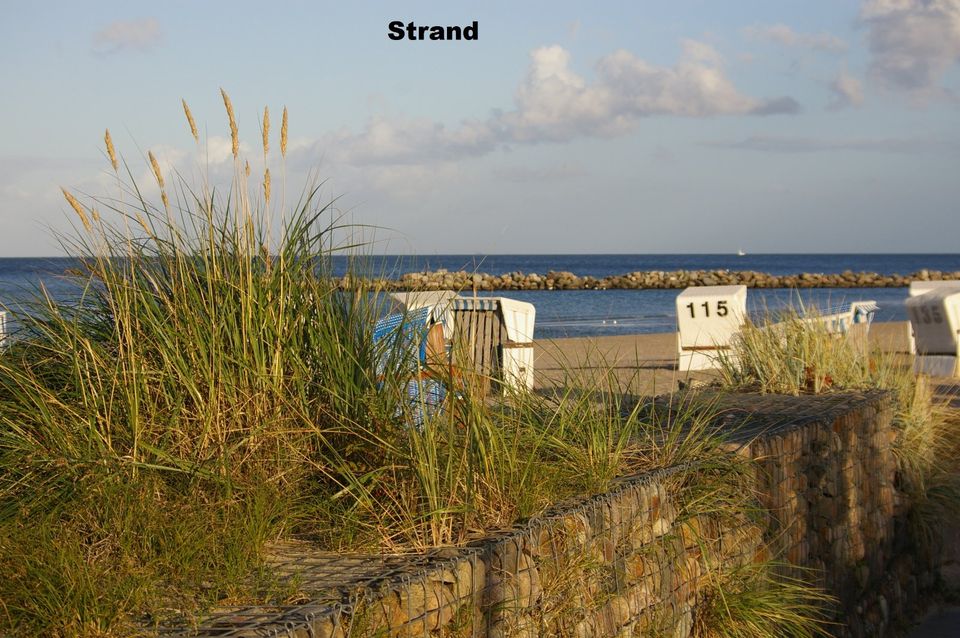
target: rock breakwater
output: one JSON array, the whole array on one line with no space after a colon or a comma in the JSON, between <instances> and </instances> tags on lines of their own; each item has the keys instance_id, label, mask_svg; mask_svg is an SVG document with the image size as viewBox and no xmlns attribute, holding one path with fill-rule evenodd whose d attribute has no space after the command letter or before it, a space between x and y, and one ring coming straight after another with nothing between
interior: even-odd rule
<instances>
[{"instance_id":1,"label":"rock breakwater","mask_svg":"<svg viewBox=\"0 0 960 638\"><path fill-rule=\"evenodd\" d=\"M907 275L892 274L888 275L873 272L807 273L776 275L753 271L708 270L642 271L604 277L580 276L568 271L550 271L544 274L516 272L501 274L475 273L464 271L437 270L429 272L407 273L395 280L379 280L384 287L391 290L435 290L442 289L465 290L593 290L616 289L683 289L691 286L744 285L751 288L879 288L908 286L911 281L926 280L960 279L960 271L950 272L923 270ZM341 279L341 288L350 289L354 282L349 276Z\"/></svg>"}]
</instances>

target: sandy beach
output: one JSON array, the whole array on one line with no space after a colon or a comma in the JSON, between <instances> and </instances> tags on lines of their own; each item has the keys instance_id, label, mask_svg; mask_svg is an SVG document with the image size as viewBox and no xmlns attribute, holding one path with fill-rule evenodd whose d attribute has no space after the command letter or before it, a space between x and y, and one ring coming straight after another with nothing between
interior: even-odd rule
<instances>
[{"instance_id":1,"label":"sandy beach","mask_svg":"<svg viewBox=\"0 0 960 638\"><path fill-rule=\"evenodd\" d=\"M708 381L715 378L717 373L710 371L683 373L676 369L676 333L653 334L538 340L534 342L536 378L536 387L541 388L554 387L563 382L565 371L576 369L581 375L605 375L612 373L621 387L637 394L648 395L667 393L677 389L679 382L694 380ZM871 325L870 344L886 352L899 352L905 350L908 322L877 323Z\"/></svg>"}]
</instances>

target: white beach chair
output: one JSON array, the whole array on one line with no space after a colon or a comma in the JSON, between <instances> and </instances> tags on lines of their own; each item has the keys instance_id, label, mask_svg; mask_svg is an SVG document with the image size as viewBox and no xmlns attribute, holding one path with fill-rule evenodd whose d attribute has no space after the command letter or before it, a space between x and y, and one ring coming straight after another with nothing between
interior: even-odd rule
<instances>
[{"instance_id":1,"label":"white beach chair","mask_svg":"<svg viewBox=\"0 0 960 638\"><path fill-rule=\"evenodd\" d=\"M908 291L908 299L919 296L935 290L941 290L960 289L960 280L939 280L935 281L925 280L911 282ZM903 351L909 354L916 354L917 352L915 332L912 325L909 321L906 327L906 334L900 338L905 338L906 345Z\"/></svg>"},{"instance_id":2,"label":"white beach chair","mask_svg":"<svg viewBox=\"0 0 960 638\"><path fill-rule=\"evenodd\" d=\"M960 287L941 286L922 294L910 297L905 302L913 334L915 338L916 354L914 365L915 372L939 376L958 376L960 369L958 362L960 358L960 342L957 337L960 332Z\"/></svg>"},{"instance_id":3,"label":"white beach chair","mask_svg":"<svg viewBox=\"0 0 960 638\"><path fill-rule=\"evenodd\" d=\"M677 323L678 327L677 342L678 370L685 372L718 368L720 356L727 355L735 337L747 319L746 306L747 287L741 286L711 286L689 287L679 294L676 299Z\"/></svg>"}]
</instances>

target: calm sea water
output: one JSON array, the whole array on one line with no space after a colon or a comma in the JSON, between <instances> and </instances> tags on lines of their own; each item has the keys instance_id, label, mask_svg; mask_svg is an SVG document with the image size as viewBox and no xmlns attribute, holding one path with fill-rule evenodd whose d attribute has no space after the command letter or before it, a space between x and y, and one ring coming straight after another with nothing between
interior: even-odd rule
<instances>
[{"instance_id":1,"label":"calm sea water","mask_svg":"<svg viewBox=\"0 0 960 638\"><path fill-rule=\"evenodd\" d=\"M848 270L907 275L921 270L960 271L960 254L874 254L852 255L790 254L786 255L543 255L464 255L394 256L365 258L362 264L353 263L368 272L395 276L405 272L440 269L477 271L499 274L518 271L543 273L554 270L599 277L648 270L705 270L714 269L751 270L781 275L805 272L838 273ZM537 307L536 338L613 335L674 331L676 290L606 290L602 291L510 291L480 294L505 296L533 303ZM876 300L880 306L877 321L906 320L903 303L907 296L905 289L891 288L852 289L752 290L748 293L748 309L755 314L800 302L825 309L860 300ZM54 297L68 299L76 295L76 290L63 276L75 263L67 258L0 259L0 302L13 306L27 300L38 291L41 283ZM334 259L334 271L343 274L349 265L346 256Z\"/></svg>"}]
</instances>

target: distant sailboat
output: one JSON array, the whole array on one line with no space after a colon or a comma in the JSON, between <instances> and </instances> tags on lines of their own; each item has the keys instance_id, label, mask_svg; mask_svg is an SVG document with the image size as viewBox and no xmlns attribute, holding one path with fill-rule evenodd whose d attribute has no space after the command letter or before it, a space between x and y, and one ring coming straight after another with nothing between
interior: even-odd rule
<instances>
[{"instance_id":1,"label":"distant sailboat","mask_svg":"<svg viewBox=\"0 0 960 638\"><path fill-rule=\"evenodd\" d=\"M737 255L740 256L745 256L747 254L741 247L739 250L738 248Z\"/></svg>"}]
</instances>

